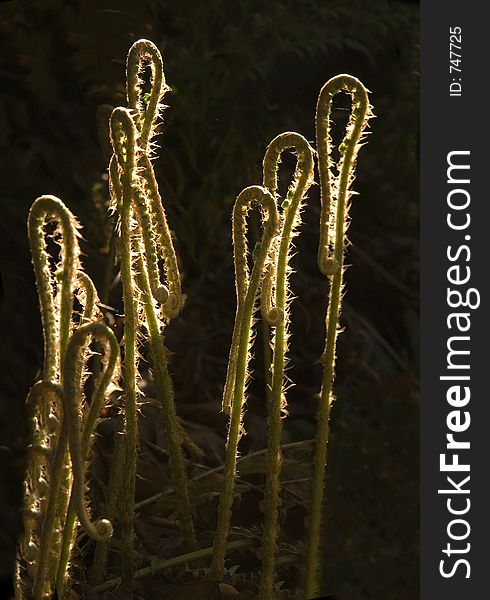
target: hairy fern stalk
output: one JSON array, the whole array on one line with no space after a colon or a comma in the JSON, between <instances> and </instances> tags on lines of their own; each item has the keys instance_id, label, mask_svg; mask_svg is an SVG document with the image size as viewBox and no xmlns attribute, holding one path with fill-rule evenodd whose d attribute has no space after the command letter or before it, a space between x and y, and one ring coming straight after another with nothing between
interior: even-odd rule
<instances>
[{"instance_id":1,"label":"hairy fern stalk","mask_svg":"<svg viewBox=\"0 0 490 600\"><path fill-rule=\"evenodd\" d=\"M218 521L214 540L211 573L214 578L221 579L223 575L234 493L238 444L243 431L242 421L252 337L252 323L254 311L264 272L268 270L271 248L279 229L279 217L274 199L268 190L259 186L251 186L242 191L235 202L233 213L233 239L237 302L237 310L223 399L223 408L230 416L230 420L227 439L223 489L220 498L218 512ZM249 210L255 204L260 208L263 225L262 238L254 251L254 259L251 273L248 264L247 230L246 221Z\"/></svg>"},{"instance_id":2,"label":"hairy fern stalk","mask_svg":"<svg viewBox=\"0 0 490 600\"><path fill-rule=\"evenodd\" d=\"M264 506L264 528L261 553L262 565L260 584L260 597L272 599L275 573L275 557L277 549L280 476L282 458L281 447L282 419L287 415L285 388L285 372L288 337L290 295L288 286L289 264L292 247L292 240L300 221L301 204L309 188L313 182L313 172L314 164L313 151L304 137L295 133L288 132L277 136L270 144L265 155L263 167L263 184L276 198L278 186L278 168L283 152L293 150L297 156L297 163L293 179L286 196L282 202L281 229L280 237L271 262L263 290L263 317L274 330L272 369L272 382L269 406L265 497ZM270 295L274 295L274 309L269 309Z\"/></svg>"},{"instance_id":3,"label":"hairy fern stalk","mask_svg":"<svg viewBox=\"0 0 490 600\"><path fill-rule=\"evenodd\" d=\"M92 281L81 269L77 239L79 226L74 217L61 201L53 196L42 196L34 202L28 217L28 232L40 304L44 338L44 366L42 379L35 384L29 393L28 404L30 410L32 440L26 477L23 515L25 532L19 546L15 577L16 599L29 598L40 600L51 597L58 580L58 596L62 599L74 539L77 516L86 529L90 521L83 498L85 486L84 474L92 435L107 390L112 384L118 353L118 345L112 332L103 324L95 320L97 296ZM83 366L88 357L89 339L90 334L111 344L104 354L108 362L86 418L82 425L79 420L84 411L85 399L80 387L86 375ZM60 257L53 273L46 238L46 225L51 222L56 225L52 238L60 248ZM81 316L77 319L73 308L75 296L83 308ZM110 522L102 520L103 536L108 537L112 532ZM83 429L83 443L78 443L74 431ZM78 367L74 371L72 355L78 356Z\"/></svg>"},{"instance_id":4,"label":"hairy fern stalk","mask_svg":"<svg viewBox=\"0 0 490 600\"><path fill-rule=\"evenodd\" d=\"M305 585L305 599L314 596L318 590L320 575L320 540L329 430L330 409L334 398L332 392L335 371L336 343L339 330L339 319L343 288L344 258L349 205L352 194L351 186L355 176L355 166L364 130L372 113L366 89L358 79L349 75L338 75L327 82L320 91L316 113L316 134L321 193L320 239L318 255L318 265L321 272L328 278L330 283L329 300L326 319L326 341L322 358L323 372L317 420L318 419L314 458L311 500L308 529L309 533L306 562ZM330 133L331 127L331 114L334 96L342 92L349 94L351 99L351 111L345 134L339 148L340 159L336 165L333 156L333 145Z\"/></svg>"},{"instance_id":5,"label":"hairy fern stalk","mask_svg":"<svg viewBox=\"0 0 490 600\"><path fill-rule=\"evenodd\" d=\"M222 487L212 548L198 549L183 450L185 434L177 415L164 342L165 327L183 310L181 273L152 162L166 85L161 54L152 42L141 39L130 48L126 66L127 107L102 106L97 115L101 145L109 161L110 209L114 217L113 246L119 259L124 307L124 331L121 344L103 321L97 289L81 267L77 220L59 198L44 195L35 201L28 216L28 233L39 299L44 341L44 362L41 379L33 385L27 400L32 440L24 484L23 535L19 543L14 577L16 600L68 599L72 597L71 564L80 527L95 544L94 560L87 580L100 592L122 583L129 598L136 578L152 572L150 566L135 571L134 533L136 476L138 452L138 412L141 400L139 362L141 345L148 340L162 423L168 446L169 466L185 554L167 562L175 565L211 557L210 577L222 581L228 551L254 546L250 539L228 543L235 493L239 449L257 314L263 318L266 345L271 345L266 458L266 480L263 506L264 522L260 556L259 598L269 600L275 598L281 493L282 431L287 412L287 368L291 317L290 262L305 200L314 180L315 152L303 136L289 131L273 138L264 156L262 185L247 186L238 196L233 208L232 233L236 287L236 311L221 409L229 416ZM317 419L303 597L307 600L319 592L322 513L338 332L341 308L348 214L357 157L365 129L372 114L367 91L360 81L348 74L329 79L319 94L316 115L316 138L321 197L318 267L329 282L323 372ZM124 395L103 515L92 515L87 496L91 448L102 409L116 389ZM332 105L339 92L351 96L351 112L337 156L331 137ZM121 505L121 577L104 582L117 505ZM278 196L278 174L282 156L288 150L296 155L296 168L284 199ZM260 239L251 253L247 241L248 218L253 207L260 211L262 230ZM97 366L90 373L92 354L98 354Z\"/></svg>"},{"instance_id":6,"label":"hairy fern stalk","mask_svg":"<svg viewBox=\"0 0 490 600\"><path fill-rule=\"evenodd\" d=\"M168 370L163 334L166 323L180 312L183 303L178 263L150 158L154 147L153 138L162 106L161 101L167 89L164 78L162 58L156 46L147 40L139 40L130 49L127 62L127 96L129 108L115 108L110 117L110 136L114 152L109 168L112 207L119 219L119 247L125 318L124 335L125 448L124 469L126 480L121 492L123 509L122 538L122 562L123 584L131 590L134 567L133 549L134 501L138 436L137 416L138 406L138 341L144 329L148 333L157 389L157 396L162 408L162 419L168 444L169 460L173 484L179 499L178 507L184 542L187 550L193 550L196 546L192 512L182 449L182 431L175 409L173 385ZM151 71L150 92L144 95L142 74L148 65ZM162 258L165 279L162 283L159 263Z\"/></svg>"}]
</instances>

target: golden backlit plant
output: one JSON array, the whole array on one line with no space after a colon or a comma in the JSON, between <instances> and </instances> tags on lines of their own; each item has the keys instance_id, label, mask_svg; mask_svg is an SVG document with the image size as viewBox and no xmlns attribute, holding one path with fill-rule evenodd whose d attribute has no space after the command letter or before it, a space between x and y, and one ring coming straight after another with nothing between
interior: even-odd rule
<instances>
[{"instance_id":1,"label":"golden backlit plant","mask_svg":"<svg viewBox=\"0 0 490 600\"><path fill-rule=\"evenodd\" d=\"M111 330L97 319L96 292L92 282L82 270L79 258L80 252L77 239L79 226L71 213L59 199L53 196L42 196L34 202L28 217L28 232L40 304L44 338L44 365L42 379L33 386L27 400L30 417L32 441L29 451L28 467L24 485L24 505L23 509L24 535L20 542L14 582L17 598L30 597L36 600L52 597L57 579L64 585L72 545L76 514L85 528L90 521L84 499L85 481L84 475L91 439L102 404L112 383L118 356L118 344ZM103 360L105 364L87 410L82 385L88 374L84 368L92 336L104 342ZM96 524L97 536L110 537L112 530L110 522L102 520ZM83 308L78 320L74 309L75 296ZM59 257L50 255L51 246L59 246ZM79 441L75 432L83 430L83 441ZM51 234L47 235L49 223L55 226ZM84 412L88 413L81 424L79 420ZM64 566L59 574L60 563Z\"/></svg>"},{"instance_id":2,"label":"golden backlit plant","mask_svg":"<svg viewBox=\"0 0 490 600\"><path fill-rule=\"evenodd\" d=\"M185 552L174 564L210 557L210 577L222 581L227 552L241 546L239 541L228 542L239 467L239 450L256 319L261 317L271 335L271 387L267 395L268 414L263 528L260 558L259 598L272 600L276 595L282 455L282 426L287 414L287 389L291 382L286 376L291 318L290 260L308 190L314 182L315 153L304 137L295 132L282 133L271 142L264 156L262 185L250 185L239 194L233 207L232 226L237 306L221 409L229 418L223 475L213 548L198 548L188 479L182 447L188 438L176 414L173 385L168 368L164 337L165 329L184 307L180 270L152 162L163 97L167 90L161 54L152 42L141 39L130 48L127 63L127 107L102 107L97 114L103 153L109 157L110 210L114 220L113 238L120 269L124 311L124 333L119 342L100 314L97 290L81 267L77 220L61 201L50 195L35 200L28 218L28 232L38 292L44 338L44 365L41 379L33 385L27 400L31 429L28 465L24 484L23 535L19 543L15 577L16 600L48 600L56 591L60 599L71 598L70 564L80 527L96 544L88 580L101 591L120 581L131 595L134 581L145 569L135 572L134 536L136 471L138 452L138 412L141 401L139 362L140 350L147 341L166 439L172 485ZM362 83L348 74L329 79L319 94L316 117L316 149L321 192L321 209L318 258L319 269L329 280L326 335L314 457L303 597L308 599L318 592L320 575L320 542L329 426L342 295L348 213L358 151L371 112L367 92ZM105 502L105 515L93 518L87 498L91 448L101 411L115 390L122 390L122 403ZM342 91L351 97L351 111L345 134L337 151L331 138L331 115L334 98ZM103 583L118 504L121 508L121 578ZM278 169L285 151L292 151L297 158L293 177L284 199L278 193ZM247 244L247 220L253 207L260 209L262 236L251 253Z\"/></svg>"}]
</instances>

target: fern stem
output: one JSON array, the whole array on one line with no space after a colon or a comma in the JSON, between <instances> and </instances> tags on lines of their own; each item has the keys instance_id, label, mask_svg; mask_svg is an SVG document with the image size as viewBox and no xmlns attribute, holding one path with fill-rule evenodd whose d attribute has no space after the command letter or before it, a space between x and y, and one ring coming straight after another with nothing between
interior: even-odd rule
<instances>
[{"instance_id":1,"label":"fern stem","mask_svg":"<svg viewBox=\"0 0 490 600\"><path fill-rule=\"evenodd\" d=\"M162 57L156 46L147 40L139 40L130 49L127 62L127 91L128 105L133 112L137 133L138 151L135 158L138 169L138 184L135 188L134 209L138 224L134 233L138 238L135 251L139 255L137 282L142 295L142 301L149 337L157 390L157 397L162 406L163 427L168 443L169 461L172 480L179 498L178 508L183 536L186 549L191 550L196 547L191 504L189 499L187 478L182 451L182 430L176 413L173 386L168 370L166 355L162 334L165 320L170 320L179 314L183 303L180 274L171 234L150 158L152 140L159 117L163 97L168 88L165 82ZM146 65L151 69L150 92L142 97L143 80L141 76ZM165 285L161 281L159 262L163 258Z\"/></svg>"},{"instance_id":2,"label":"fern stem","mask_svg":"<svg viewBox=\"0 0 490 600\"><path fill-rule=\"evenodd\" d=\"M66 429L63 425L57 443L54 457L51 467L51 475L49 481L49 493L47 501L47 505L39 547L39 560L33 588L33 600L41 600L50 595L54 577L57 569L59 557L59 539L61 535L61 518L64 518L64 497L68 496L69 490L63 488L65 477L64 469L67 446L67 438Z\"/></svg>"},{"instance_id":3,"label":"fern stem","mask_svg":"<svg viewBox=\"0 0 490 600\"><path fill-rule=\"evenodd\" d=\"M223 488L220 498L218 513L218 521L214 540L211 573L212 577L222 579L234 493L238 445L242 432L243 405L245 400L245 391L247 372L250 354L250 344L253 314L258 293L264 270L267 266L270 249L279 227L279 218L273 197L266 189L259 186L251 186L242 191L236 200L233 213L233 237L237 294L237 312L233 337L233 343L237 341L236 364L231 372L225 386L225 395L228 387L233 389L230 420L227 438ZM254 203L261 207L264 229L261 242L254 252L255 258L250 275L247 261L246 220L248 212Z\"/></svg>"},{"instance_id":4,"label":"fern stem","mask_svg":"<svg viewBox=\"0 0 490 600\"><path fill-rule=\"evenodd\" d=\"M173 384L169 374L163 338L160 329L159 322L151 295L147 272L142 263L138 278L138 282L142 295L142 300L149 334L157 392L157 397L161 404L164 424L164 430L167 438L170 469L172 476L172 480L178 499L178 509L185 547L189 551L194 550L196 546L191 504L189 498L187 477L182 450L182 439L178 419L175 408Z\"/></svg>"},{"instance_id":5,"label":"fern stem","mask_svg":"<svg viewBox=\"0 0 490 600\"><path fill-rule=\"evenodd\" d=\"M113 173L114 169L110 169L112 191L116 206L120 212L120 244L121 276L123 287L123 299L125 319L124 328L124 337L125 449L124 463L125 481L121 494L122 512L122 581L127 589L131 591L134 566L134 502L136 475L136 463L138 439L138 412L136 335L138 330L138 322L132 252L132 210L134 191L136 144L136 128L129 112L122 108L115 108L111 116L110 129L115 158L111 161L113 165L117 164L122 175L121 180L116 170L116 178Z\"/></svg>"},{"instance_id":6,"label":"fern stem","mask_svg":"<svg viewBox=\"0 0 490 600\"><path fill-rule=\"evenodd\" d=\"M76 239L78 224L74 216L59 199L54 196L45 195L38 198L32 205L28 219L28 233L40 304L45 348L44 353L45 358L43 380L55 382L59 381L58 374L62 364L63 356L70 333L70 327L73 302L73 288L79 260L79 247ZM46 248L44 226L47 221L55 221L58 225L57 231L60 235L61 261L57 277L61 283L59 292L55 295L49 259Z\"/></svg>"},{"instance_id":7,"label":"fern stem","mask_svg":"<svg viewBox=\"0 0 490 600\"><path fill-rule=\"evenodd\" d=\"M110 474L106 494L106 511L107 519L112 522L115 516L124 474L124 437L122 429L124 425L122 415L119 415L116 430ZM103 580L106 567L109 550L109 540L97 542L95 550L94 559L90 575L90 582L93 584L98 584ZM139 508L135 504L135 509Z\"/></svg>"},{"instance_id":8,"label":"fern stem","mask_svg":"<svg viewBox=\"0 0 490 600\"><path fill-rule=\"evenodd\" d=\"M163 96L170 88L166 85L163 67L162 57L158 49L150 40L140 39L132 45L128 54L126 66L127 79L126 84L128 107L134 112L136 125L139 132L138 144L144 154L148 154L150 144L158 119ZM146 66L150 67L151 72L150 91L143 96L143 88L144 82L141 77Z\"/></svg>"},{"instance_id":9,"label":"fern stem","mask_svg":"<svg viewBox=\"0 0 490 600\"><path fill-rule=\"evenodd\" d=\"M27 471L24 483L24 505L23 509L24 535L20 542L17 573L21 576L22 571L19 559L26 561L29 574L34 581L34 587L39 580L36 599L51 592L51 580L47 577L48 557L40 551L47 548L45 540L48 535L52 537L53 533L52 528L44 527L47 520L49 525L49 511L57 508L50 492L51 481L56 481L56 474L53 470L52 456L60 435L62 412L62 391L60 385L49 382L38 381L29 392L27 401L31 418L32 440ZM43 528L39 537L39 526L42 519ZM18 594L22 587L19 581Z\"/></svg>"},{"instance_id":10,"label":"fern stem","mask_svg":"<svg viewBox=\"0 0 490 600\"><path fill-rule=\"evenodd\" d=\"M285 371L289 318L288 298L289 294L288 267L295 227L299 224L299 216L301 203L313 181L313 152L305 138L295 133L287 133L277 136L269 145L264 160L264 184L275 197L277 193L277 172L282 153L289 149L293 149L297 156L297 163L293 181L290 186L283 207L282 227L275 271L275 310L281 317L275 325L274 334L272 372L272 389L269 407L266 464L266 482L264 502L264 511L265 515L261 554L262 567L259 590L259 597L265 600L273 598L275 563L277 548L279 505L280 507L280 473L282 460L281 441L283 415L286 411L285 380Z\"/></svg>"},{"instance_id":11,"label":"fern stem","mask_svg":"<svg viewBox=\"0 0 490 600\"><path fill-rule=\"evenodd\" d=\"M345 239L351 184L354 178L355 163L363 132L371 113L367 91L360 81L350 75L339 75L328 81L321 90L318 100L316 116L317 151L318 151L322 206L320 227L319 268L331 280L326 321L326 339L323 357L323 372L318 413L318 424L313 465L313 474L305 580L305 598L310 598L318 592L319 580L320 537L322 525L322 513L329 432L330 411L333 400L332 390L335 371L335 355L343 282ZM334 97L341 92L347 92L351 97L352 106L346 133L339 149L340 153L337 178L333 176L332 142L330 135L331 110Z\"/></svg>"},{"instance_id":12,"label":"fern stem","mask_svg":"<svg viewBox=\"0 0 490 600\"><path fill-rule=\"evenodd\" d=\"M98 541L106 541L112 534L112 526L109 520L103 519L92 524L85 503L85 473L91 439L103 404L107 396L107 390L113 379L114 372L119 355L118 343L113 333L103 323L94 321L83 325L71 336L67 349L64 378L64 405L69 438L69 446L73 475L73 485L65 521L57 579L57 594L62 599L67 575L67 568L76 533L77 517L89 536ZM87 350L90 343L90 337L99 342L104 346L103 362L105 367L96 384L88 412L82 424L81 419L83 400L83 381L84 369L88 356Z\"/></svg>"},{"instance_id":13,"label":"fern stem","mask_svg":"<svg viewBox=\"0 0 490 600\"><path fill-rule=\"evenodd\" d=\"M67 489L67 494L63 499L63 503L58 509L60 515L65 515L63 518L59 517L58 527L62 533L59 538L58 545L56 552L59 556L57 565L53 564L50 577L56 577L56 585L58 596L62 598L63 587L68 578L69 563L76 536L76 522L72 499L73 491L71 487L72 467L68 453L66 453L64 464L62 468L62 485ZM96 289L91 279L83 271L78 270L74 292L82 306L82 313L80 317L80 325L88 323L95 318L98 312L98 297ZM66 411L64 411L63 427L66 427ZM60 375L64 382L64 368ZM85 353L89 345L85 344Z\"/></svg>"},{"instance_id":14,"label":"fern stem","mask_svg":"<svg viewBox=\"0 0 490 600\"><path fill-rule=\"evenodd\" d=\"M62 384L62 371L65 351L72 325L73 299L77 271L79 264L79 250L77 240L78 223L72 214L59 199L53 196L42 196L35 201L30 211L28 221L28 233L40 304L43 327L45 354L43 381ZM49 487L47 493L45 513L39 545L39 559L34 581L32 594L36 600L50 594L57 569L61 539L61 526L65 518L71 483L70 465L66 449L66 427L61 413L54 416L60 420L59 433L53 447L54 456L49 469ZM44 226L50 221L56 223L55 240L60 247L60 263L53 278L45 237ZM55 278L60 283L54 284Z\"/></svg>"},{"instance_id":15,"label":"fern stem","mask_svg":"<svg viewBox=\"0 0 490 600\"><path fill-rule=\"evenodd\" d=\"M160 559L153 561L151 565L142 568L136 571L134 575L135 579L139 579L144 577L148 577L177 566L184 565L207 558L212 555L213 550L212 546L181 555L168 559ZM228 549L228 553L244 551L254 547L255 543L253 539L247 538L230 542ZM96 592L103 592L118 586L121 582L120 578L115 578L98 585L95 589Z\"/></svg>"},{"instance_id":16,"label":"fern stem","mask_svg":"<svg viewBox=\"0 0 490 600\"><path fill-rule=\"evenodd\" d=\"M71 337L68 345L65 366L64 389L64 398L66 419L68 427L70 452L74 478L73 489L74 507L81 524L90 537L96 540L104 541L112 535L112 527L110 522L103 520L92 524L85 502L85 471L91 439L104 402L106 398L107 390L111 383L119 353L118 343L112 331L105 325L99 322L93 322L80 326ZM94 391L88 412L82 424L80 416L82 405L83 372L86 358L83 351L87 340L89 336L103 345L105 367Z\"/></svg>"}]
</instances>

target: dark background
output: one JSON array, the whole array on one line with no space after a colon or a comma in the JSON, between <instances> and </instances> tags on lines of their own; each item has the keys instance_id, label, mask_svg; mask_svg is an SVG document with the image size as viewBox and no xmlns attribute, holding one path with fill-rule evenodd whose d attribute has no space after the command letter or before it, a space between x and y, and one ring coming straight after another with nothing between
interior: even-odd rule
<instances>
[{"instance_id":1,"label":"dark background","mask_svg":"<svg viewBox=\"0 0 490 600\"><path fill-rule=\"evenodd\" d=\"M314 141L314 111L318 92L328 78L343 71L359 77L370 90L375 113L367 145L360 152L349 236L347 284L342 321L345 331L339 339L336 390L328 473L325 541L326 589L342 598L414 600L418 591L418 4L369 0L174 1L46 1L40 2L6 2L0 6L0 287L1 294L0 401L0 576L8 578L21 525L19 511L27 432L23 402L42 365L42 343L36 296L26 237L26 214L35 197L47 193L59 195L83 223L84 266L101 289L106 268L105 165L97 139L95 112L98 104L124 105L124 63L128 48L139 37L149 38L161 49L169 86L156 170L169 221L175 234L188 300L182 314L166 332L179 412L195 439L221 456L226 426L219 410L235 308L230 219L233 200L244 186L261 182L261 162L266 145L276 134L292 129ZM293 319L289 375L296 385L288 393L290 416L285 423L286 443L314 437L315 394L319 391L321 371L318 361L323 347L326 283L315 266L319 211L317 185L310 192L293 263ZM262 338L258 334L242 453L264 447L265 413ZM108 300L118 313L121 297L116 285ZM345 110L334 114L341 124ZM285 160L285 173L295 161Z\"/></svg>"}]
</instances>

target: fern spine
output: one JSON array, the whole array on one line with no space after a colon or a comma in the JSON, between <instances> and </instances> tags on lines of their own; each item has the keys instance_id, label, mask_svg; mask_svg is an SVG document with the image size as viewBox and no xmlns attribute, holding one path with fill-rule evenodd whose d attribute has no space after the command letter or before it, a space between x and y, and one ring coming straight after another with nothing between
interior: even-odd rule
<instances>
[{"instance_id":1,"label":"fern spine","mask_svg":"<svg viewBox=\"0 0 490 600\"><path fill-rule=\"evenodd\" d=\"M320 241L318 256L318 264L320 271L330 279L329 301L326 319L326 338L323 356L323 372L318 413L318 422L314 457L311 501L308 530L309 534L306 562L305 587L305 598L310 598L318 591L319 579L320 538L322 523L322 513L329 432L330 409L334 398L332 392L335 370L336 346L343 285L344 257L349 201L351 193L350 188L355 176L355 164L363 133L371 113L367 90L359 80L349 75L338 75L327 82L320 92L317 105L316 118L317 147L321 189ZM331 113L334 97L341 92L349 94L351 98L351 111L345 135L339 149L340 159L336 165L332 156L331 123ZM331 171L336 166L338 176Z\"/></svg>"},{"instance_id":2,"label":"fern spine","mask_svg":"<svg viewBox=\"0 0 490 600\"><path fill-rule=\"evenodd\" d=\"M267 297L263 303L264 318L274 327L272 370L272 387L268 409L268 430L266 460L266 483L264 505L265 518L261 554L262 567L260 582L260 598L273 598L275 559L277 549L278 523L280 500L280 474L282 459L281 441L282 421L287 411L285 388L285 366L289 332L289 265L292 247L292 240L300 221L301 204L313 182L314 172L313 151L304 137L295 133L288 132L278 136L270 143L264 158L264 186L277 198L278 181L278 167L283 153L291 148L297 156L297 162L293 180L282 203L281 230L278 246L267 276L268 282L265 288ZM268 297L274 290L274 308L269 307L272 303Z\"/></svg>"},{"instance_id":3,"label":"fern spine","mask_svg":"<svg viewBox=\"0 0 490 600\"><path fill-rule=\"evenodd\" d=\"M274 199L268 190L259 186L251 186L242 191L235 202L233 213L233 240L237 298L237 310L232 342L237 344L236 353L228 371L224 394L225 399L230 398L230 419L226 447L224 481L218 509L218 522L214 540L211 570L212 577L222 579L233 501L238 445L242 432L243 407L245 400L245 391L252 333L252 320L256 302L264 272L267 268L271 247L279 230L279 217ZM254 204L258 205L262 212L263 232L262 239L254 251L254 259L251 274L248 265L248 252L246 234L246 220L249 211Z\"/></svg>"}]
</instances>

